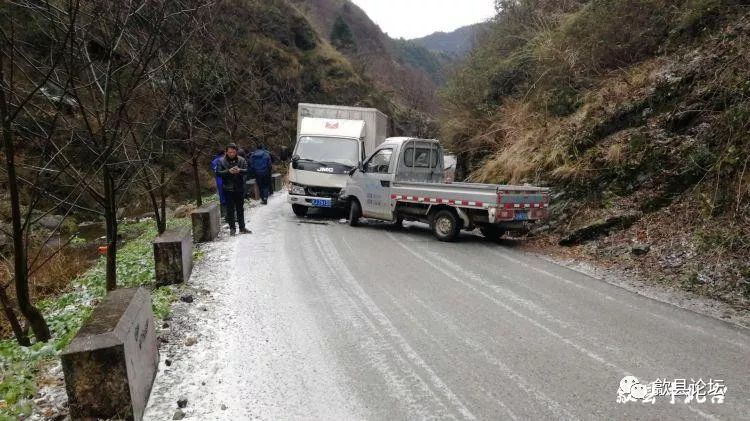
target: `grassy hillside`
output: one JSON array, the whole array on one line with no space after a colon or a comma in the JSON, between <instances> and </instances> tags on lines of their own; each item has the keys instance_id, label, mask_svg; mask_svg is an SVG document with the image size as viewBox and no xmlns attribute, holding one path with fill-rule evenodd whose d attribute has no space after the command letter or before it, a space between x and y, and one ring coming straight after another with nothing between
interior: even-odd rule
<instances>
[{"instance_id":1,"label":"grassy hillside","mask_svg":"<svg viewBox=\"0 0 750 421\"><path fill-rule=\"evenodd\" d=\"M460 155L467 176L475 181L531 183L553 186L555 202L551 241L597 220L626 213L636 216L637 222L621 231L613 230L578 247L573 251L639 270L643 275L734 300L745 301L750 295L750 177L746 167L750 159L750 43L750 11L746 1L692 0L511 0L506 1L486 37L461 70L455 73L443 93L449 117L442 127L443 135ZM645 256L637 257L628 248L635 244L651 246Z\"/></svg>"}]
</instances>

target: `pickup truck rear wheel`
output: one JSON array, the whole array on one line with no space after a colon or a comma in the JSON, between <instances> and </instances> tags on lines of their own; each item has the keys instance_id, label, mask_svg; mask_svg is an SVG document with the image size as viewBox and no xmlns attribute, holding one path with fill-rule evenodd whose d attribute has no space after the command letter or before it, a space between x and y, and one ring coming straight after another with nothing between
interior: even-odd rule
<instances>
[{"instance_id":1,"label":"pickup truck rear wheel","mask_svg":"<svg viewBox=\"0 0 750 421\"><path fill-rule=\"evenodd\" d=\"M349 211L349 215L348 222L350 226L355 227L359 225L359 221L362 215L361 206L356 199L350 202Z\"/></svg>"},{"instance_id":2,"label":"pickup truck rear wheel","mask_svg":"<svg viewBox=\"0 0 750 421\"><path fill-rule=\"evenodd\" d=\"M303 205L293 204L292 209L295 215L299 217L304 217L306 216L308 211L308 207Z\"/></svg>"},{"instance_id":3,"label":"pickup truck rear wheel","mask_svg":"<svg viewBox=\"0 0 750 421\"><path fill-rule=\"evenodd\" d=\"M451 242L456 240L460 232L460 223L458 217L454 211L444 209L437 212L431 220L431 229L438 240L445 242Z\"/></svg>"},{"instance_id":4,"label":"pickup truck rear wheel","mask_svg":"<svg viewBox=\"0 0 750 421\"><path fill-rule=\"evenodd\" d=\"M491 241L495 241L495 242L499 241L504 234L505 234L505 230L493 225L487 225L480 227L480 231L485 238Z\"/></svg>"}]
</instances>

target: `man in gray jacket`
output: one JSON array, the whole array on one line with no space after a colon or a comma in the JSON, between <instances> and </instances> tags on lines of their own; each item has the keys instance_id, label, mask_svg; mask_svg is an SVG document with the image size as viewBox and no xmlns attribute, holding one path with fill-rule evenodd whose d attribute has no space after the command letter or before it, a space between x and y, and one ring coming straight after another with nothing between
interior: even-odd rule
<instances>
[{"instance_id":1,"label":"man in gray jacket","mask_svg":"<svg viewBox=\"0 0 750 421\"><path fill-rule=\"evenodd\" d=\"M245 234L252 233L245 227L244 206L245 177L248 171L248 166L246 160L238 155L238 147L234 143L227 146L225 157L219 161L216 171L217 175L221 177L223 181L223 188L226 201L226 220L230 228L230 235L236 235L236 222L238 223L240 233Z\"/></svg>"}]
</instances>

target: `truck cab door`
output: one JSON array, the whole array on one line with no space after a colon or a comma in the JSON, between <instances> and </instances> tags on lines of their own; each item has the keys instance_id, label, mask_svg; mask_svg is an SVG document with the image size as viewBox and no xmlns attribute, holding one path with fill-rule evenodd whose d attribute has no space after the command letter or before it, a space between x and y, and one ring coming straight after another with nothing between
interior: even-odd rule
<instances>
[{"instance_id":1,"label":"truck cab door","mask_svg":"<svg viewBox=\"0 0 750 421\"><path fill-rule=\"evenodd\" d=\"M363 165L363 172L359 172L354 176L357 178L356 182L361 188L361 196L359 198L364 218L368 217L388 220L392 219L391 201L390 196L394 165L393 160L394 152L392 148L383 148L374 153Z\"/></svg>"}]
</instances>

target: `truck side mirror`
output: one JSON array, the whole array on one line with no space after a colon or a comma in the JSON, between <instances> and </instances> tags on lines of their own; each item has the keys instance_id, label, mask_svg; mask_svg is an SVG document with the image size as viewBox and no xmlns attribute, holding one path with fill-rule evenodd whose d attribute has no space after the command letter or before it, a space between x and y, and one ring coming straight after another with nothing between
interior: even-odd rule
<instances>
[{"instance_id":1,"label":"truck side mirror","mask_svg":"<svg viewBox=\"0 0 750 421\"><path fill-rule=\"evenodd\" d=\"M294 155L292 158L292 168L294 169L298 169L298 161L300 160L300 156L298 155Z\"/></svg>"}]
</instances>

